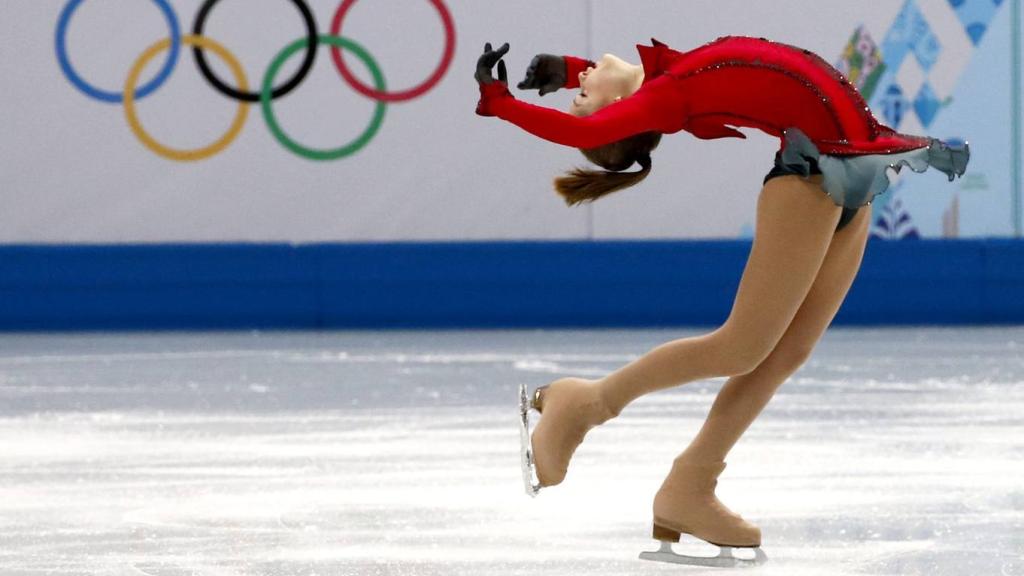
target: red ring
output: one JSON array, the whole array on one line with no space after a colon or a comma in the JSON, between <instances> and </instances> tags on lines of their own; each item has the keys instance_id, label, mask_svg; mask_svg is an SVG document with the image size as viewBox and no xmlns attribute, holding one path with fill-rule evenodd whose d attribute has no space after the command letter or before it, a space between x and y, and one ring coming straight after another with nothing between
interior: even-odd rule
<instances>
[{"instance_id":1,"label":"red ring","mask_svg":"<svg viewBox=\"0 0 1024 576\"><path fill-rule=\"evenodd\" d=\"M399 92L380 91L365 85L349 71L344 62L342 51L336 47L331 46L331 55L336 67L347 82L356 90L366 96L379 101L390 102L400 102L410 100L422 95L436 86L447 71L454 57L455 45L455 26L450 12L442 0L429 0L439 12L444 25L446 37L445 49L440 65L428 79L419 85L407 90ZM347 12L357 0L344 0L339 7L333 18L330 34L334 36L341 36L342 23Z\"/></svg>"}]
</instances>

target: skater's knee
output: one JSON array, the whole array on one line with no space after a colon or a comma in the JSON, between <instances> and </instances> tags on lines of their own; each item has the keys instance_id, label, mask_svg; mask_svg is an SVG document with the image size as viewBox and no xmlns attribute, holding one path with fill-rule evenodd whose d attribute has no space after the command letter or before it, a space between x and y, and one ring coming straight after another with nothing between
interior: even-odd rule
<instances>
[{"instance_id":1,"label":"skater's knee","mask_svg":"<svg viewBox=\"0 0 1024 576\"><path fill-rule=\"evenodd\" d=\"M755 334L735 329L727 323L713 333L716 344L714 348L722 376L737 376L747 374L754 371L771 353L773 343L769 342Z\"/></svg>"},{"instance_id":2,"label":"skater's knee","mask_svg":"<svg viewBox=\"0 0 1024 576\"><path fill-rule=\"evenodd\" d=\"M788 374L793 374L803 366L811 356L813 349L813 345L806 345L788 344L781 342L772 352L769 360L776 369L780 372Z\"/></svg>"},{"instance_id":3,"label":"skater's knee","mask_svg":"<svg viewBox=\"0 0 1024 576\"><path fill-rule=\"evenodd\" d=\"M764 360L766 356L760 355L737 353L734 358L733 362L729 363L725 376L739 376L749 374L758 368Z\"/></svg>"}]
</instances>

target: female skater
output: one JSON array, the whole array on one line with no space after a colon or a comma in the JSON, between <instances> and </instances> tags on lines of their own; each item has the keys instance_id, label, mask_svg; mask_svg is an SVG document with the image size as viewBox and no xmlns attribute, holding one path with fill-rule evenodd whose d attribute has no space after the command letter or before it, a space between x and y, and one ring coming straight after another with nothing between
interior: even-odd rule
<instances>
[{"instance_id":1,"label":"female skater","mask_svg":"<svg viewBox=\"0 0 1024 576\"><path fill-rule=\"evenodd\" d=\"M785 380L803 364L837 312L859 268L868 235L871 209L861 210L888 187L887 168L924 171L931 165L953 178L964 173L969 157L968 146L949 146L935 139L901 134L879 123L855 88L836 70L812 52L764 39L725 37L683 53L652 39L652 46L637 45L641 64L635 66L607 53L598 63L579 58L541 54L534 58L519 89L539 89L541 96L559 88L580 88L567 113L522 102L509 93L504 60L508 43L495 51L487 44L476 71L481 95L476 114L502 118L543 139L576 148L606 171L576 170L554 182L557 190L570 205L594 200L642 181L652 169L651 153L663 135L686 131L702 139L745 136L733 127L753 127L780 138L782 144L757 200L756 236L730 314L724 324L707 334L667 342L598 381L567 377L537 389L528 404L543 414L529 440L525 387L520 391L524 429L524 477L530 494L563 481L572 455L589 430L617 416L631 401L645 394L700 379L729 376L697 437L674 461L653 502L653 537L662 542L661 550L640 557L676 562L728 566L749 561L731 556L731 548L755 548L754 562L763 561L760 529L725 507L714 494L727 454ZM719 558L705 559L673 554L670 546L685 533L721 547ZM620 173L637 162L640 171ZM498 79L491 72L497 63Z\"/></svg>"}]
</instances>

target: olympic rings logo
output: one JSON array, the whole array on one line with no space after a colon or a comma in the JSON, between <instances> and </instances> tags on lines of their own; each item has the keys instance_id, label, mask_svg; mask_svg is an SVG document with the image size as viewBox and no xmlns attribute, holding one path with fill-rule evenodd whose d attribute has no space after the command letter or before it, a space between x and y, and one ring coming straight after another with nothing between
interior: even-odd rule
<instances>
[{"instance_id":1,"label":"olympic rings logo","mask_svg":"<svg viewBox=\"0 0 1024 576\"><path fill-rule=\"evenodd\" d=\"M357 0L344 0L334 14L329 34L319 34L314 15L305 0L288 0L300 11L307 33L280 51L268 67L257 90L251 90L246 74L236 57L221 44L203 35L203 29L210 13L220 0L205 0L194 21L191 34L182 35L177 17L168 0L151 0L161 12L169 28L170 36L151 45L138 57L128 73L122 92L110 92L95 87L82 78L71 65L66 48L66 35L72 16L84 0L69 0L60 14L55 34L57 59L65 76L82 93L101 102L122 104L129 127L142 144L157 155L176 161L196 161L212 157L225 149L237 138L245 123L250 103L259 103L266 123L272 134L283 146L298 156L313 160L334 160L352 155L367 145L377 133L382 125L387 104L407 101L420 97L435 87L446 73L453 59L455 47L455 26L449 10L442 0L428 0L439 13L445 29L445 48L440 64L426 80L410 89L399 91L388 91L383 73L373 57L358 43L341 35L344 19ZM320 44L329 46L333 63L345 81L360 94L377 102L369 125L357 138L342 146L330 149L316 149L304 146L287 135L277 120L272 107L273 101L289 93L301 84L313 67ZM163 85L176 67L182 45L191 46L200 73L215 90L238 103L238 109L228 131L213 143L202 148L187 150L172 148L156 141L143 127L136 112L136 102L150 95ZM352 74L343 58L343 50L349 51L365 64L373 79L373 86L367 86ZM298 70L286 81L274 87L274 81L283 64L300 51L304 53ZM154 78L144 85L138 86L144 67L158 55L168 51L167 59ZM234 80L234 88L214 73L207 60L208 51L226 63Z\"/></svg>"}]
</instances>

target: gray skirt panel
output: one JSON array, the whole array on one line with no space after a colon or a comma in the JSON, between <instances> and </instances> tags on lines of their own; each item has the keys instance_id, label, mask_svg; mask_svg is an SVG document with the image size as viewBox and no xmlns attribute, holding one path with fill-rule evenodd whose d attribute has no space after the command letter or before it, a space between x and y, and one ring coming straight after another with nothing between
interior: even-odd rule
<instances>
[{"instance_id":1,"label":"gray skirt panel","mask_svg":"<svg viewBox=\"0 0 1024 576\"><path fill-rule=\"evenodd\" d=\"M811 140L799 128L790 128L784 131L784 146L780 153L782 162L789 166L806 168L802 172L806 175L811 174L812 165L811 160L815 161L823 176L822 187L836 205L855 209L870 203L876 196L885 192L890 184L888 169L892 169L898 174L904 166L918 173L923 173L931 166L946 174L950 181L964 174L970 157L969 145L951 146L933 137L929 146L907 152L892 154L876 154L840 157L821 154Z\"/></svg>"}]
</instances>

